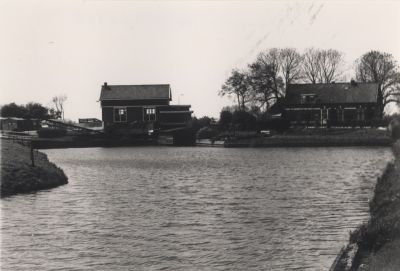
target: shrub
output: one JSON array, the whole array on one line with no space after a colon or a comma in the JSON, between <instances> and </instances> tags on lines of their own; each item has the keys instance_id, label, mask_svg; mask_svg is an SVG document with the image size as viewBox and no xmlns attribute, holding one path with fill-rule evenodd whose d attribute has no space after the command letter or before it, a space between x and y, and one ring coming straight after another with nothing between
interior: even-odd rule
<instances>
[{"instance_id":1,"label":"shrub","mask_svg":"<svg viewBox=\"0 0 400 271\"><path fill-rule=\"evenodd\" d=\"M394 120L392 121L391 121L390 125L391 135L394 140L396 140L400 139L400 121Z\"/></svg>"},{"instance_id":2,"label":"shrub","mask_svg":"<svg viewBox=\"0 0 400 271\"><path fill-rule=\"evenodd\" d=\"M219 128L223 130L228 130L231 123L233 114L229 111L228 110L224 110L220 112L220 118L218 124Z\"/></svg>"},{"instance_id":3,"label":"shrub","mask_svg":"<svg viewBox=\"0 0 400 271\"><path fill-rule=\"evenodd\" d=\"M396 126L392 128L391 135L394 140L396 140L400 139L400 126Z\"/></svg>"},{"instance_id":4,"label":"shrub","mask_svg":"<svg viewBox=\"0 0 400 271\"><path fill-rule=\"evenodd\" d=\"M280 118L275 118L277 119L261 119L257 121L257 125L259 130L274 130L279 132L283 132L287 131L290 127L290 123L289 120L284 119Z\"/></svg>"},{"instance_id":5,"label":"shrub","mask_svg":"<svg viewBox=\"0 0 400 271\"><path fill-rule=\"evenodd\" d=\"M195 117L193 117L189 124L189 126L197 131L204 127L209 127L211 124L213 120L212 118L205 116L198 119Z\"/></svg>"},{"instance_id":6,"label":"shrub","mask_svg":"<svg viewBox=\"0 0 400 271\"><path fill-rule=\"evenodd\" d=\"M239 130L254 130L256 127L256 119L251 113L244 111L235 111L232 116L232 124Z\"/></svg>"},{"instance_id":7,"label":"shrub","mask_svg":"<svg viewBox=\"0 0 400 271\"><path fill-rule=\"evenodd\" d=\"M374 127L386 127L390 124L389 123L387 119L375 119L371 121L371 126Z\"/></svg>"},{"instance_id":8,"label":"shrub","mask_svg":"<svg viewBox=\"0 0 400 271\"><path fill-rule=\"evenodd\" d=\"M199 139L209 139L214 137L217 136L218 132L215 130L208 127L202 127L197 133L196 137Z\"/></svg>"},{"instance_id":9,"label":"shrub","mask_svg":"<svg viewBox=\"0 0 400 271\"><path fill-rule=\"evenodd\" d=\"M55 129L47 128L43 128L37 131L39 137L44 138L55 138L64 136L67 134L67 130L63 129Z\"/></svg>"}]
</instances>

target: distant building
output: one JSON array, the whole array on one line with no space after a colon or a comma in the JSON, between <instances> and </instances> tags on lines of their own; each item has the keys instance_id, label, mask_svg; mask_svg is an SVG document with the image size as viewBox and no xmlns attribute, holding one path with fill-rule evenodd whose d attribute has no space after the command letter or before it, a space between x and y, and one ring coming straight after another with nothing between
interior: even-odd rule
<instances>
[{"instance_id":1,"label":"distant building","mask_svg":"<svg viewBox=\"0 0 400 271\"><path fill-rule=\"evenodd\" d=\"M100 99L102 111L102 119L105 129L112 127L131 130L138 129L147 130L185 127L191 118L191 114L190 105L170 105L172 98L170 85L166 84L154 85L109 85L105 82L101 89Z\"/></svg>"},{"instance_id":2,"label":"distant building","mask_svg":"<svg viewBox=\"0 0 400 271\"><path fill-rule=\"evenodd\" d=\"M102 127L102 121L96 118L79 118L78 120L79 126L88 128L97 127Z\"/></svg>"},{"instance_id":3,"label":"distant building","mask_svg":"<svg viewBox=\"0 0 400 271\"><path fill-rule=\"evenodd\" d=\"M79 117L77 126L85 128L92 130L101 131L103 130L103 122L100 120L96 118L80 118Z\"/></svg>"},{"instance_id":4,"label":"distant building","mask_svg":"<svg viewBox=\"0 0 400 271\"><path fill-rule=\"evenodd\" d=\"M13 117L0 117L0 130L11 131L21 131L36 130L40 129L40 120L36 119L28 119Z\"/></svg>"},{"instance_id":5,"label":"distant building","mask_svg":"<svg viewBox=\"0 0 400 271\"><path fill-rule=\"evenodd\" d=\"M289 120L292 125L317 126L366 126L371 125L372 121L378 119L378 84L374 83L357 83L353 81L350 83L310 84L289 84L286 91L286 96L283 103L284 117Z\"/></svg>"}]
</instances>

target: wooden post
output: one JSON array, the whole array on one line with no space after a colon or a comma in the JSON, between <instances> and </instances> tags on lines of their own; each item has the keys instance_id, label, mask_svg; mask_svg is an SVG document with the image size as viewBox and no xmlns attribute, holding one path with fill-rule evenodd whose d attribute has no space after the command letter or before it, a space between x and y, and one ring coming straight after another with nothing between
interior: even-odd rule
<instances>
[{"instance_id":1,"label":"wooden post","mask_svg":"<svg viewBox=\"0 0 400 271\"><path fill-rule=\"evenodd\" d=\"M35 167L34 158L34 154L32 145L30 145L30 155L32 167Z\"/></svg>"}]
</instances>

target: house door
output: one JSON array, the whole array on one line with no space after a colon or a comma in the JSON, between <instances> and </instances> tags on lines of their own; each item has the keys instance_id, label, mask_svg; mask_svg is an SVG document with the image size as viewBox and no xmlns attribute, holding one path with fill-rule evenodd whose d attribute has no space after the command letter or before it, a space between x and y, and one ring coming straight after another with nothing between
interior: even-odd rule
<instances>
[{"instance_id":1,"label":"house door","mask_svg":"<svg viewBox=\"0 0 400 271\"><path fill-rule=\"evenodd\" d=\"M329 109L324 108L322 109L321 110L321 126L326 126L329 118Z\"/></svg>"}]
</instances>

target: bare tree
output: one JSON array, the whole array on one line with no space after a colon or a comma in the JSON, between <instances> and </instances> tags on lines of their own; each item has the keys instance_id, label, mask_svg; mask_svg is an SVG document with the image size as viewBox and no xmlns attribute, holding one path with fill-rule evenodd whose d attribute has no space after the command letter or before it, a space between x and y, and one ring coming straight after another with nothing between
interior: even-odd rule
<instances>
[{"instance_id":1,"label":"bare tree","mask_svg":"<svg viewBox=\"0 0 400 271\"><path fill-rule=\"evenodd\" d=\"M298 53L296 49L292 48L285 48L281 50L280 51L280 61L281 69L285 83L285 86L298 80L301 78L301 73L302 57L300 53Z\"/></svg>"},{"instance_id":2,"label":"bare tree","mask_svg":"<svg viewBox=\"0 0 400 271\"><path fill-rule=\"evenodd\" d=\"M365 82L374 82L379 84L378 101L380 107L380 117L382 117L386 106L391 103L400 104L400 78L399 65L391 54L377 51L371 51L366 53L356 60L356 77L358 81Z\"/></svg>"},{"instance_id":3,"label":"bare tree","mask_svg":"<svg viewBox=\"0 0 400 271\"><path fill-rule=\"evenodd\" d=\"M275 48L272 48L267 51L263 52L260 53L257 58L256 62L258 62L260 66L268 67L271 81L271 88L273 96L277 99L282 98L280 97L284 96L284 91L281 84L281 79L279 75L281 63L280 60L280 53L279 49Z\"/></svg>"},{"instance_id":4,"label":"bare tree","mask_svg":"<svg viewBox=\"0 0 400 271\"><path fill-rule=\"evenodd\" d=\"M251 97L250 85L248 81L249 79L247 72L243 71L236 70L232 70L230 77L226 81L222 87L219 93L220 96L231 95L235 95L237 100L238 106L240 111L245 111L247 103L251 100L250 95Z\"/></svg>"},{"instance_id":5,"label":"bare tree","mask_svg":"<svg viewBox=\"0 0 400 271\"><path fill-rule=\"evenodd\" d=\"M343 53L333 49L323 50L310 48L305 51L303 58L303 73L306 80L314 84L317 83L330 83L336 80L340 79L342 72L342 67L344 63L343 58Z\"/></svg>"},{"instance_id":6,"label":"bare tree","mask_svg":"<svg viewBox=\"0 0 400 271\"><path fill-rule=\"evenodd\" d=\"M302 67L303 75L306 81L308 81L314 84L318 83L319 81L320 76L319 55L319 50L312 48L307 48L303 56L303 60Z\"/></svg>"},{"instance_id":7,"label":"bare tree","mask_svg":"<svg viewBox=\"0 0 400 271\"><path fill-rule=\"evenodd\" d=\"M280 77L276 78L277 74L274 66L270 64L262 58L258 58L257 61L249 65L250 73L250 80L253 102L254 104L258 103L260 107L265 107L265 111L268 111L270 105L277 101L281 97L281 91L277 90L277 86L279 89L283 87L283 82Z\"/></svg>"},{"instance_id":8,"label":"bare tree","mask_svg":"<svg viewBox=\"0 0 400 271\"><path fill-rule=\"evenodd\" d=\"M67 96L63 95L57 95L59 96L55 96L52 98L52 102L55 107L58 116L59 115L64 121L64 104L67 99Z\"/></svg>"},{"instance_id":9,"label":"bare tree","mask_svg":"<svg viewBox=\"0 0 400 271\"><path fill-rule=\"evenodd\" d=\"M268 111L269 106L279 101L285 94L285 86L299 79L301 75L301 56L295 49L289 48L281 49L273 48L262 52L258 55L256 61L249 65L250 82L252 87L253 97L253 104L256 103L261 107L265 106L265 111Z\"/></svg>"},{"instance_id":10,"label":"bare tree","mask_svg":"<svg viewBox=\"0 0 400 271\"><path fill-rule=\"evenodd\" d=\"M327 50L320 50L318 59L319 61L320 78L319 81L323 83L330 83L336 80L338 80L342 73L342 69L341 69L344 62L343 59L343 53L333 49L329 49Z\"/></svg>"}]
</instances>

